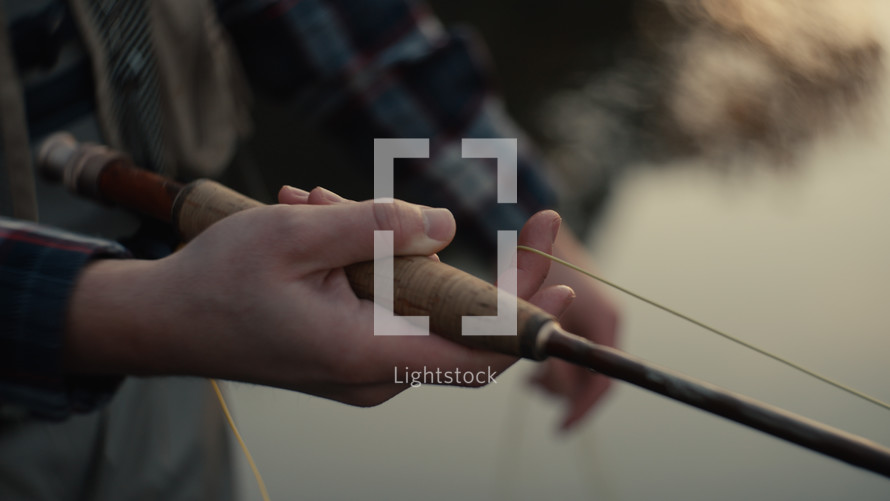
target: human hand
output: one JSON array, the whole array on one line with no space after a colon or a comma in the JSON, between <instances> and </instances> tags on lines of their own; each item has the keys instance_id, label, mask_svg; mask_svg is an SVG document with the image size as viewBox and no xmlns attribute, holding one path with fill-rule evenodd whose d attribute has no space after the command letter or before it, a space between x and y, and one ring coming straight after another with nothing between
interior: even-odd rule
<instances>
[{"instance_id":1,"label":"human hand","mask_svg":"<svg viewBox=\"0 0 890 501\"><path fill-rule=\"evenodd\" d=\"M615 347L617 341L619 318L618 310L595 281L561 265L553 265L545 283L566 284L573 288L578 297L560 318L560 322L568 331L603 345ZM567 410L560 426L561 430L568 430L576 426L601 401L611 385L611 379L601 374L595 374L584 368L556 359L549 359L542 362L532 378L532 383L551 394L564 400ZM586 269L594 269L589 253L570 231L566 229L557 236L554 251L556 256Z\"/></svg>"},{"instance_id":2,"label":"human hand","mask_svg":"<svg viewBox=\"0 0 890 501\"><path fill-rule=\"evenodd\" d=\"M431 255L446 246L456 229L450 212L403 203L383 204L348 202L322 189L307 193L286 189L292 195L305 196L305 204L261 207L239 213L215 224L173 256L158 261L100 260L89 266L78 281L71 301L66 356L71 371L142 374L187 374L240 380L289 388L356 405L373 405L383 402L408 387L393 380L394 369L432 367L502 371L514 362L510 357L470 349L434 336L394 337L373 335L373 303L358 299L349 286L342 266L373 259L373 230L393 230L396 255ZM519 255L519 293L557 315L571 300L571 291L563 286L538 291L549 267L546 261ZM531 219L519 237L524 244L549 251L558 223L557 214L548 211ZM299 202L283 194L282 201Z\"/></svg>"}]
</instances>

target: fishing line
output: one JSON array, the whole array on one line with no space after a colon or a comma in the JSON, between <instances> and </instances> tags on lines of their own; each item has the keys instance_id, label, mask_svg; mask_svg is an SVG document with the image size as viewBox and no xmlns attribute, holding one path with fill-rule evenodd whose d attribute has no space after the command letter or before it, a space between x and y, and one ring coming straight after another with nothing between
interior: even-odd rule
<instances>
[{"instance_id":1,"label":"fishing line","mask_svg":"<svg viewBox=\"0 0 890 501\"><path fill-rule=\"evenodd\" d=\"M678 311L641 295L569 262L547 253L524 245L518 245L516 249L526 251L539 255L593 279L623 293L701 328L735 343L845 392L890 411L890 404L884 402L867 394L816 372L788 359L757 346ZM261 475L232 417L218 384L214 379L209 379L212 385L228 423L242 450L255 477L264 501L270 501L266 487Z\"/></svg>"},{"instance_id":2,"label":"fishing line","mask_svg":"<svg viewBox=\"0 0 890 501\"><path fill-rule=\"evenodd\" d=\"M654 301L632 291L569 262L547 253L524 245L518 245L517 249L528 251L541 256L583 274L608 286L668 313L684 320L760 354L834 387L890 411L890 405L876 398L807 368L788 359L745 341L724 331L711 326L678 311Z\"/></svg>"},{"instance_id":3,"label":"fishing line","mask_svg":"<svg viewBox=\"0 0 890 501\"><path fill-rule=\"evenodd\" d=\"M222 393L215 379L209 379L212 385L228 423L242 450L254 475L260 490L263 501L271 501L261 475L239 431L229 410Z\"/></svg>"}]
</instances>

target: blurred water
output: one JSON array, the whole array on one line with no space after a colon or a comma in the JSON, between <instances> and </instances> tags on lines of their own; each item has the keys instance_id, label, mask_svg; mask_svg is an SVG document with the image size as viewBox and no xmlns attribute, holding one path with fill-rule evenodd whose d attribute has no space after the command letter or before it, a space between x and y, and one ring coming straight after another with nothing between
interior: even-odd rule
<instances>
[{"instance_id":1,"label":"blurred water","mask_svg":"<svg viewBox=\"0 0 890 501\"><path fill-rule=\"evenodd\" d=\"M523 363L481 391L426 387L406 392L381 408L357 409L294 393L246 386L229 387L237 418L275 499L529 499L557 495L561 499L635 500L640 499L888 499L889 481L623 384L593 420L579 432L562 438L553 432L558 410L524 386L531 363ZM865 138L853 132L810 149L797 172L783 177L757 170L752 175L729 178L692 167L639 171L620 188L611 216L601 230L597 254L602 273L616 281L884 399L890 401L890 309L885 307L890 294L890 229L886 223L890 208L890 150L883 125ZM886 444L890 444L890 414L816 382L645 306L623 298L625 350ZM258 499L252 479L242 467L239 478L244 499Z\"/></svg>"},{"instance_id":2,"label":"blurred water","mask_svg":"<svg viewBox=\"0 0 890 501\"><path fill-rule=\"evenodd\" d=\"M295 393L241 385L228 386L236 418L275 499L450 499L747 500L754 499L873 500L890 498L890 481L620 383L597 415L578 432L562 437L554 432L559 410L524 385L533 364L523 362L480 391L429 387L413 388L380 408L358 409ZM599 230L594 254L604 275L628 287L885 400L890 400L890 307L890 227L889 102L885 97L875 109L876 121L868 131L849 130L804 151L797 171L783 174L755 168L746 175L720 175L698 164L636 171L617 191L609 217ZM890 414L632 300L619 297L624 313L624 350L890 446ZM259 499L256 486L238 453L242 499Z\"/></svg>"}]
</instances>

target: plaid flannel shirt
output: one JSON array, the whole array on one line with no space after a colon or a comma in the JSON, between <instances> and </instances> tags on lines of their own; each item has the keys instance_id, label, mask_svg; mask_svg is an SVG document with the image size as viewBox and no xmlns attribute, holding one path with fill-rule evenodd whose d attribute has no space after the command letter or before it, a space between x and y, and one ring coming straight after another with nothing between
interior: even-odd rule
<instances>
[{"instance_id":1,"label":"plaid flannel shirt","mask_svg":"<svg viewBox=\"0 0 890 501\"><path fill-rule=\"evenodd\" d=\"M290 99L349 152L357 169L373 170L373 138L401 137L430 139L430 159L413 160L396 169L397 181L411 200L452 209L462 228L479 230L480 240L494 243L497 229L518 229L531 214L554 203L553 196L526 141L519 139L518 196L517 204L497 204L496 172L493 160L461 158L461 138L520 137L493 94L484 51L467 31L446 32L422 2L409 0L215 0L219 15L234 41L253 87L259 92ZM0 407L22 406L35 415L56 418L91 409L108 399L119 379L65 376L62 366L64 322L69 295L80 270L93 258L127 257L126 250L114 243L90 239L34 225L0 218Z\"/></svg>"},{"instance_id":2,"label":"plaid flannel shirt","mask_svg":"<svg viewBox=\"0 0 890 501\"><path fill-rule=\"evenodd\" d=\"M0 338L0 400L4 413L32 412L48 418L64 418L73 412L90 410L107 399L121 378L75 376L65 375L63 368L63 334L68 300L79 272L91 259L103 257L127 257L127 251L116 243L84 237L54 229L45 228L0 217Z\"/></svg>"}]
</instances>

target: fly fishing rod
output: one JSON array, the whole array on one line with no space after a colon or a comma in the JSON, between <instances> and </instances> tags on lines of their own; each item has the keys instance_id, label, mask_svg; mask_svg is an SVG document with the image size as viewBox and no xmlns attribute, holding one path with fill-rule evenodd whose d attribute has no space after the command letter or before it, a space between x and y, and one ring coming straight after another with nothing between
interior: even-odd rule
<instances>
[{"instance_id":1,"label":"fly fishing rod","mask_svg":"<svg viewBox=\"0 0 890 501\"><path fill-rule=\"evenodd\" d=\"M456 268L422 257L396 257L394 261L394 312L401 315L423 315L429 317L430 330L436 334L467 346L535 360L553 356L654 392L845 462L890 478L890 449L874 442L696 379L660 367L611 347L599 345L564 330L554 317L522 299L518 300L517 336L462 336L462 316L496 315L498 288ZM102 146L77 143L69 134L53 135L42 145L38 160L40 171L48 179L63 183L75 193L142 213L173 225L186 243L212 224L234 213L264 205L213 181L204 179L184 184L138 168L124 155ZM346 274L355 293L360 298L373 299L374 282L373 261L346 266Z\"/></svg>"}]
</instances>

